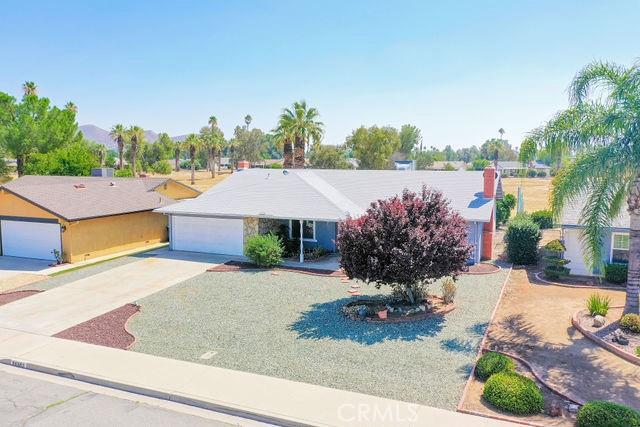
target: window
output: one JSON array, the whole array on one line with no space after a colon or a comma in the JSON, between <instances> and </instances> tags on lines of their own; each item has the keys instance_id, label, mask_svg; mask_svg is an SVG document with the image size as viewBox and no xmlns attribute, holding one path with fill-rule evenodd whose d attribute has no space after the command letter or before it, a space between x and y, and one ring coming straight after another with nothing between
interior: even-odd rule
<instances>
[{"instance_id":1,"label":"window","mask_svg":"<svg viewBox=\"0 0 640 427\"><path fill-rule=\"evenodd\" d=\"M315 221L307 220L303 220L303 240L310 241L315 241ZM300 220L290 220L289 230L290 238L295 239L299 239L300 235Z\"/></svg>"},{"instance_id":2,"label":"window","mask_svg":"<svg viewBox=\"0 0 640 427\"><path fill-rule=\"evenodd\" d=\"M610 260L613 263L628 263L629 241L629 234L625 233L613 233L612 238L612 246Z\"/></svg>"}]
</instances>

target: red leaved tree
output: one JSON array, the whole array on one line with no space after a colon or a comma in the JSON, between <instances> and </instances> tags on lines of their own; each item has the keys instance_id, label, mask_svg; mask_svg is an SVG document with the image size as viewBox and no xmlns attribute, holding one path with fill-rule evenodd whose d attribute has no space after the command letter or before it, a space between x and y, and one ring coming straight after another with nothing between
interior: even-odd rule
<instances>
[{"instance_id":1,"label":"red leaved tree","mask_svg":"<svg viewBox=\"0 0 640 427\"><path fill-rule=\"evenodd\" d=\"M465 220L455 211L450 208L448 202L440 192L429 189L425 186L419 196L405 189L402 196L374 202L364 215L355 219L349 218L338 224L337 246L341 254L341 266L349 277L375 284L378 288L382 285L389 285L399 290L411 304L415 304L414 293L423 286L445 276L455 276L466 268L467 263L472 254L472 248L467 241L467 226Z\"/></svg>"}]
</instances>

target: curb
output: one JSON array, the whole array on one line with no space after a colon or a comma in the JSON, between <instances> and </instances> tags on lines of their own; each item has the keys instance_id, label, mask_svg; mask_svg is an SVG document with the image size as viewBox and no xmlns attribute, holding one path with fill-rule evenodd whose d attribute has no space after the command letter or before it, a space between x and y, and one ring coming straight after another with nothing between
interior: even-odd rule
<instances>
[{"instance_id":1,"label":"curb","mask_svg":"<svg viewBox=\"0 0 640 427\"><path fill-rule=\"evenodd\" d=\"M587 338L606 350L627 361L633 364L640 366L640 357L635 356L632 354L622 350L610 343L604 340L581 326L578 317L582 310L581 310L573 314L571 321L573 326ZM622 308L625 306L619 305L617 306L612 306L609 308Z\"/></svg>"},{"instance_id":2,"label":"curb","mask_svg":"<svg viewBox=\"0 0 640 427\"><path fill-rule=\"evenodd\" d=\"M124 331L128 334L133 338L133 341L123 349L125 350L129 350L137 341L137 337L129 330L128 325L131 320L142 312L142 308L140 305L134 304L137 308L137 311L130 316L129 317L125 322L123 326Z\"/></svg>"},{"instance_id":3,"label":"curb","mask_svg":"<svg viewBox=\"0 0 640 427\"><path fill-rule=\"evenodd\" d=\"M549 281L541 277L542 272L538 272L534 274L536 279L546 284L550 285L563 287L567 288L582 289L605 290L613 290L624 291L625 289L624 287L602 286L577 285L565 284L562 283Z\"/></svg>"},{"instance_id":4,"label":"curb","mask_svg":"<svg viewBox=\"0 0 640 427\"><path fill-rule=\"evenodd\" d=\"M495 420L518 424L527 426L538 427L547 427L543 424L534 423L516 418L505 416L498 415L488 414L482 412L464 409L458 409L457 412L464 413L470 415L486 418L495 419Z\"/></svg>"},{"instance_id":5,"label":"curb","mask_svg":"<svg viewBox=\"0 0 640 427\"><path fill-rule=\"evenodd\" d=\"M66 378L100 386L114 389L158 399L174 402L216 412L241 418L249 419L254 421L288 427L309 426L311 425L300 421L283 418L273 415L262 414L245 409L229 407L229 406L187 396L147 388L77 373L69 371L62 371L52 368L15 359L0 359L0 363L19 368Z\"/></svg>"}]
</instances>

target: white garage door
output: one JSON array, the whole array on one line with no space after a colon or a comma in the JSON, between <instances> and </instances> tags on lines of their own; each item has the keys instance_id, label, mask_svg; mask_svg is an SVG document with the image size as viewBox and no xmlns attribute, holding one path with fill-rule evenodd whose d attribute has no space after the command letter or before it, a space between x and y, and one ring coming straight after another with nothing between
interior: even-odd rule
<instances>
[{"instance_id":1,"label":"white garage door","mask_svg":"<svg viewBox=\"0 0 640 427\"><path fill-rule=\"evenodd\" d=\"M233 255L243 255L243 219L213 218L182 216L172 216L171 229L171 240L172 249L176 250Z\"/></svg>"},{"instance_id":2,"label":"white garage door","mask_svg":"<svg viewBox=\"0 0 640 427\"><path fill-rule=\"evenodd\" d=\"M9 256L50 260L56 260L52 252L55 249L61 252L61 238L60 225L56 223L34 222L22 221L2 220L0 223L0 229L2 244L2 255Z\"/></svg>"}]
</instances>

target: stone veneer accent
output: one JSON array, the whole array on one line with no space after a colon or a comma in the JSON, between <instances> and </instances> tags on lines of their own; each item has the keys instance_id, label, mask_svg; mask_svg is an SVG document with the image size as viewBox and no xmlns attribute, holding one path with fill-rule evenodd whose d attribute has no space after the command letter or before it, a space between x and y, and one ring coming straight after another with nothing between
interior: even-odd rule
<instances>
[{"instance_id":1,"label":"stone veneer accent","mask_svg":"<svg viewBox=\"0 0 640 427\"><path fill-rule=\"evenodd\" d=\"M263 218L259 218L258 229L259 234L266 234L270 232L277 233L279 229L280 225L280 221L275 219Z\"/></svg>"},{"instance_id":2,"label":"stone veneer accent","mask_svg":"<svg viewBox=\"0 0 640 427\"><path fill-rule=\"evenodd\" d=\"M249 238L255 235L259 234L259 218L255 217L245 217L243 220L243 247L246 248L247 242Z\"/></svg>"}]
</instances>

